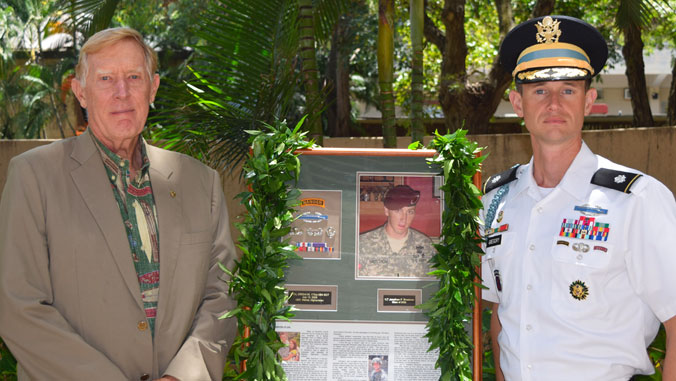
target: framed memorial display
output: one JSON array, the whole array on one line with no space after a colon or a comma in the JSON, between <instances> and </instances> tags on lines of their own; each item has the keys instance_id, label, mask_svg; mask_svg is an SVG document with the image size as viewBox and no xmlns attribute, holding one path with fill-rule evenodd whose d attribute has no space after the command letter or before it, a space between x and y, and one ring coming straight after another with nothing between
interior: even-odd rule
<instances>
[{"instance_id":1,"label":"framed memorial display","mask_svg":"<svg viewBox=\"0 0 676 381\"><path fill-rule=\"evenodd\" d=\"M429 344L425 336L426 316L415 306L428 299L438 289L436 278L428 275L429 267L428 261L435 253L433 245L439 239L444 202L439 188L444 181L425 161L436 152L429 150L373 149L342 149L320 148L300 152L301 172L297 187L302 192L295 220L288 238L303 260L292 260L286 274L289 303L295 307L295 317L289 321L277 321L277 332L292 332L303 337L297 350L303 354L298 361L285 361L283 365L289 379L337 380L346 379L369 379L370 374L386 374L390 379L437 380L441 372L433 367L439 353L427 351Z\"/></svg>"}]
</instances>

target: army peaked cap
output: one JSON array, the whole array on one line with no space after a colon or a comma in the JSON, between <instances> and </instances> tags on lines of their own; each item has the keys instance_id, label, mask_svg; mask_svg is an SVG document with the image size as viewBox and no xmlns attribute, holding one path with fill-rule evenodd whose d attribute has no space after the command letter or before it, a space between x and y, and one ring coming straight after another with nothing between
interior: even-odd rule
<instances>
[{"instance_id":1,"label":"army peaked cap","mask_svg":"<svg viewBox=\"0 0 676 381\"><path fill-rule=\"evenodd\" d=\"M605 65L608 55L608 50L606 42L598 30L589 24L576 18L565 16L552 15L532 19L518 25L507 34L500 48L500 61L504 68L510 72L515 79L516 83L526 83L546 81L589 79L598 74Z\"/></svg>"}]
</instances>

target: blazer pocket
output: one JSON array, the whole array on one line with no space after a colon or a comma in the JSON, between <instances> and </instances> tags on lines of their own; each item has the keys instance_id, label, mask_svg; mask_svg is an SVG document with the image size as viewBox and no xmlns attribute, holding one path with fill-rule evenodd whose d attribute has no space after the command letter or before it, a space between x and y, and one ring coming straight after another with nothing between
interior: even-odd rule
<instances>
[{"instance_id":1,"label":"blazer pocket","mask_svg":"<svg viewBox=\"0 0 676 381\"><path fill-rule=\"evenodd\" d=\"M181 237L181 242L180 240L181 245L194 245L198 244L211 243L212 239L212 235L210 231L199 231L201 232L187 233L183 233Z\"/></svg>"}]
</instances>

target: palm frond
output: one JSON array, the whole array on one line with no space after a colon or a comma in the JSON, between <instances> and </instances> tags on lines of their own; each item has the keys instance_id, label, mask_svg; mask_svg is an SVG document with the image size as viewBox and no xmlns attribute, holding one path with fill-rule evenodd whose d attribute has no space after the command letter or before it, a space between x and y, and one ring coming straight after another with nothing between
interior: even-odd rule
<instances>
[{"instance_id":1,"label":"palm frond","mask_svg":"<svg viewBox=\"0 0 676 381\"><path fill-rule=\"evenodd\" d=\"M324 43L330 41L335 24L341 15L345 13L348 9L348 1L344 0L313 0L314 12L315 37L320 43Z\"/></svg>"},{"instance_id":2,"label":"palm frond","mask_svg":"<svg viewBox=\"0 0 676 381\"><path fill-rule=\"evenodd\" d=\"M656 17L658 17L660 12L667 10L672 10L668 0L621 0L619 3L615 20L616 26L620 29L624 29L631 25L637 26L641 29L651 24L652 20Z\"/></svg>"},{"instance_id":3,"label":"palm frond","mask_svg":"<svg viewBox=\"0 0 676 381\"><path fill-rule=\"evenodd\" d=\"M57 4L57 8L65 12L69 17L68 21L71 28L83 34L86 39L95 33L108 27L113 17L118 4L121 0L60 0Z\"/></svg>"},{"instance_id":4,"label":"palm frond","mask_svg":"<svg viewBox=\"0 0 676 381\"><path fill-rule=\"evenodd\" d=\"M295 69L295 57L297 48L296 11L293 0L251 0L245 1L211 1L204 24L199 26L196 34L206 42L198 47L190 65L179 79L169 81L161 86L156 103L158 109L152 116L152 140L163 141L166 147L190 154L220 169L231 169L237 166L248 151L246 130L259 129L259 122L269 123L288 114L292 98L298 88L298 75Z\"/></svg>"}]
</instances>

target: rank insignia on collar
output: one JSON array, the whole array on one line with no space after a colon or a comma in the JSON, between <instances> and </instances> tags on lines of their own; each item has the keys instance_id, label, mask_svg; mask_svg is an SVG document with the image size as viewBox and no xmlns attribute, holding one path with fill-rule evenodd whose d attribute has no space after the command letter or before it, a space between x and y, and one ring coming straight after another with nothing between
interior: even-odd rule
<instances>
[{"instance_id":1,"label":"rank insignia on collar","mask_svg":"<svg viewBox=\"0 0 676 381\"><path fill-rule=\"evenodd\" d=\"M585 300L589 294L589 289L583 281L577 280L572 282L569 288L570 293L573 298L577 300Z\"/></svg>"},{"instance_id":2,"label":"rank insignia on collar","mask_svg":"<svg viewBox=\"0 0 676 381\"><path fill-rule=\"evenodd\" d=\"M488 180L484 183L483 190L484 195L494 189L504 186L513 181L517 179L517 170L520 165L516 165L511 168L488 178Z\"/></svg>"},{"instance_id":3,"label":"rank insignia on collar","mask_svg":"<svg viewBox=\"0 0 676 381\"><path fill-rule=\"evenodd\" d=\"M604 215L608 213L608 210L602 208L598 206L595 207L587 204L583 205L576 205L574 208L575 211L577 211L586 216L593 216Z\"/></svg>"},{"instance_id":4,"label":"rank insignia on collar","mask_svg":"<svg viewBox=\"0 0 676 381\"><path fill-rule=\"evenodd\" d=\"M503 217L503 211L500 211L498 214L496 221L499 223L502 221Z\"/></svg>"},{"instance_id":5,"label":"rank insignia on collar","mask_svg":"<svg viewBox=\"0 0 676 381\"><path fill-rule=\"evenodd\" d=\"M613 170L605 168L601 168L595 172L591 180L592 184L612 189L626 193L631 193L630 189L636 180L642 176L641 174L616 170Z\"/></svg>"}]
</instances>

